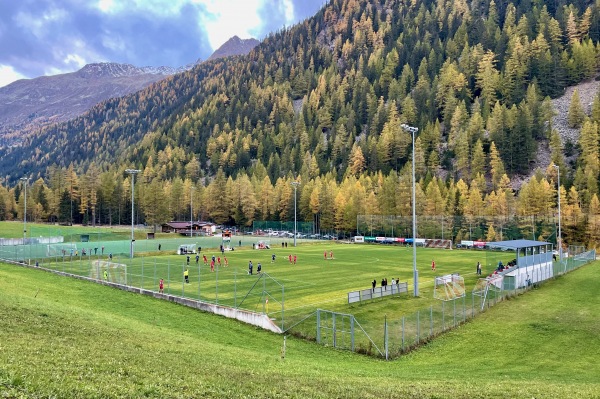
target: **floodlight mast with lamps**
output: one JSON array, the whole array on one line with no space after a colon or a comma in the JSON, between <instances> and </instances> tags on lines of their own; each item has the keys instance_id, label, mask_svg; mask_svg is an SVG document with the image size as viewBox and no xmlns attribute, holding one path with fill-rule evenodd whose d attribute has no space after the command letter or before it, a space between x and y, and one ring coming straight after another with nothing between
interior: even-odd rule
<instances>
[{"instance_id":1,"label":"floodlight mast with lamps","mask_svg":"<svg viewBox=\"0 0 600 399\"><path fill-rule=\"evenodd\" d=\"M413 235L413 269L414 291L414 296L417 297L419 296L418 283L418 271L416 265L416 205L415 182L415 136L418 131L418 127L413 127L406 124L401 124L401 128L411 133L412 137L412 201Z\"/></svg>"},{"instance_id":2,"label":"floodlight mast with lamps","mask_svg":"<svg viewBox=\"0 0 600 399\"><path fill-rule=\"evenodd\" d=\"M130 258L134 258L134 241L135 243L134 234L134 187L135 175L141 172L141 170L133 169L128 169L124 171L131 175L132 179L131 186L131 201L132 205L131 212L131 239L130 254Z\"/></svg>"},{"instance_id":3,"label":"floodlight mast with lamps","mask_svg":"<svg viewBox=\"0 0 600 399\"><path fill-rule=\"evenodd\" d=\"M295 181L291 183L293 185L294 189L294 247L296 247L297 229L297 187L301 184L299 183L301 182Z\"/></svg>"},{"instance_id":4,"label":"floodlight mast with lamps","mask_svg":"<svg viewBox=\"0 0 600 399\"><path fill-rule=\"evenodd\" d=\"M557 242L558 240L559 254L559 261L562 262L562 247L561 224L561 200L560 177L560 167L557 165L553 165L555 169L556 167L557 173L557 181L558 203L558 237Z\"/></svg>"},{"instance_id":5,"label":"floodlight mast with lamps","mask_svg":"<svg viewBox=\"0 0 600 399\"><path fill-rule=\"evenodd\" d=\"M27 221L26 217L27 205L27 187L29 178L23 177L18 180L25 182L24 183L24 220L23 241L23 245L25 245L27 229L26 225Z\"/></svg>"}]
</instances>

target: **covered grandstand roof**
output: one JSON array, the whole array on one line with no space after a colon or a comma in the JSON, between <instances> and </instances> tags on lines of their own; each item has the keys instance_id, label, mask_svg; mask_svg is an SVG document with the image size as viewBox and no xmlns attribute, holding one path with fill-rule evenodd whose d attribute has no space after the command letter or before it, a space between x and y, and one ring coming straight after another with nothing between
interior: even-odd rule
<instances>
[{"instance_id":1,"label":"covered grandstand roof","mask_svg":"<svg viewBox=\"0 0 600 399\"><path fill-rule=\"evenodd\" d=\"M517 240L513 240L492 242L487 243L488 247L494 248L495 247L511 249L516 250L521 248L534 247L551 244L551 243L547 242L522 239Z\"/></svg>"}]
</instances>

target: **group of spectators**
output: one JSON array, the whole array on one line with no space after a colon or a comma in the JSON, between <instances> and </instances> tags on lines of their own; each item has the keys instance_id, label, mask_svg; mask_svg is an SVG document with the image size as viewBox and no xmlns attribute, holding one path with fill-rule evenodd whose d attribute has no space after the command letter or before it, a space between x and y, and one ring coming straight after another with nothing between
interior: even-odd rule
<instances>
[{"instance_id":1,"label":"group of spectators","mask_svg":"<svg viewBox=\"0 0 600 399\"><path fill-rule=\"evenodd\" d=\"M387 278L383 278L381 281L381 286L385 292L386 289L387 290L388 283L388 279ZM376 282L375 278L372 282L372 291L374 292L375 289L377 284L377 280ZM393 285L397 284L400 282L398 277L397 279L392 278L391 283Z\"/></svg>"}]
</instances>

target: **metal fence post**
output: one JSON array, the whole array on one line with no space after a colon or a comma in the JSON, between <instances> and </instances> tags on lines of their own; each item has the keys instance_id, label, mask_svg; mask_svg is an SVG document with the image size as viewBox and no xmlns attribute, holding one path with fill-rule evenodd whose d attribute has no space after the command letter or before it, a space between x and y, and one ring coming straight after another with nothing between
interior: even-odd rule
<instances>
[{"instance_id":1,"label":"metal fence post","mask_svg":"<svg viewBox=\"0 0 600 399\"><path fill-rule=\"evenodd\" d=\"M433 307L431 304L430 311L430 331L429 335L432 336L433 334Z\"/></svg>"},{"instance_id":2,"label":"metal fence post","mask_svg":"<svg viewBox=\"0 0 600 399\"><path fill-rule=\"evenodd\" d=\"M417 339L416 343L418 344L420 341L420 311L417 311Z\"/></svg>"},{"instance_id":3,"label":"metal fence post","mask_svg":"<svg viewBox=\"0 0 600 399\"><path fill-rule=\"evenodd\" d=\"M182 288L181 297L184 298L185 296L185 278L182 278ZM185 263L184 265L182 261L182 272L181 276L183 277L183 276L185 272Z\"/></svg>"},{"instance_id":4,"label":"metal fence post","mask_svg":"<svg viewBox=\"0 0 600 399\"><path fill-rule=\"evenodd\" d=\"M144 256L142 256L141 259L142 264L141 269L141 287L143 290L144 286L143 284L144 280Z\"/></svg>"},{"instance_id":5,"label":"metal fence post","mask_svg":"<svg viewBox=\"0 0 600 399\"><path fill-rule=\"evenodd\" d=\"M201 295L200 297L201 291L201 286L200 288L201 282L201 269L199 261L198 264L198 301L201 301Z\"/></svg>"},{"instance_id":6,"label":"metal fence post","mask_svg":"<svg viewBox=\"0 0 600 399\"><path fill-rule=\"evenodd\" d=\"M320 318L321 314L320 309L317 309L317 331L317 337L316 337L318 345L319 344L321 344L321 327Z\"/></svg>"},{"instance_id":7,"label":"metal fence post","mask_svg":"<svg viewBox=\"0 0 600 399\"><path fill-rule=\"evenodd\" d=\"M405 318L403 315L402 320L402 326L401 337L401 341L402 351L404 351L405 339Z\"/></svg>"},{"instance_id":8,"label":"metal fence post","mask_svg":"<svg viewBox=\"0 0 600 399\"><path fill-rule=\"evenodd\" d=\"M464 295L463 298L463 324L466 320L466 299Z\"/></svg>"},{"instance_id":9,"label":"metal fence post","mask_svg":"<svg viewBox=\"0 0 600 399\"><path fill-rule=\"evenodd\" d=\"M442 301L442 332L445 331L445 301Z\"/></svg>"},{"instance_id":10,"label":"metal fence post","mask_svg":"<svg viewBox=\"0 0 600 399\"><path fill-rule=\"evenodd\" d=\"M154 290L156 286L156 258L153 258L154 268L153 285L152 291L154 291Z\"/></svg>"},{"instance_id":11,"label":"metal fence post","mask_svg":"<svg viewBox=\"0 0 600 399\"><path fill-rule=\"evenodd\" d=\"M355 346L354 327L354 317L355 316L351 315L350 325L351 343L351 349L353 353L355 350Z\"/></svg>"},{"instance_id":12,"label":"metal fence post","mask_svg":"<svg viewBox=\"0 0 600 399\"><path fill-rule=\"evenodd\" d=\"M170 260L168 260L168 262L167 267L168 265L167 274L167 287L169 295L170 293Z\"/></svg>"},{"instance_id":13,"label":"metal fence post","mask_svg":"<svg viewBox=\"0 0 600 399\"><path fill-rule=\"evenodd\" d=\"M387 315L385 315L384 318L384 338L385 356L386 360L389 360L388 344L388 340L387 321Z\"/></svg>"},{"instance_id":14,"label":"metal fence post","mask_svg":"<svg viewBox=\"0 0 600 399\"><path fill-rule=\"evenodd\" d=\"M456 327L456 300L453 300L453 327Z\"/></svg>"}]
</instances>

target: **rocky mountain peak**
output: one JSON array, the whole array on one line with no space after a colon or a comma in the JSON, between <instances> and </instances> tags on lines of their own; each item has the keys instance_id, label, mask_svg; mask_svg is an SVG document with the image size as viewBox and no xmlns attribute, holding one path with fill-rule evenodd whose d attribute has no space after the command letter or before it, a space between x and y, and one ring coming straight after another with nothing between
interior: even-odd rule
<instances>
[{"instance_id":1,"label":"rocky mountain peak","mask_svg":"<svg viewBox=\"0 0 600 399\"><path fill-rule=\"evenodd\" d=\"M257 39L252 38L248 39L241 39L237 35L232 37L217 49L207 60L212 60L226 57L236 55L246 55L255 47L260 43Z\"/></svg>"}]
</instances>

